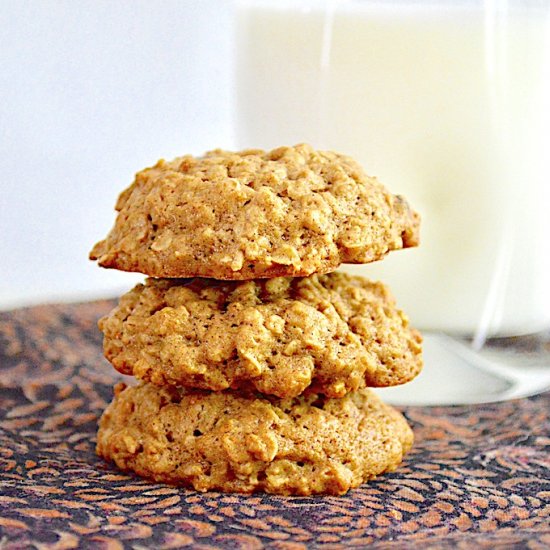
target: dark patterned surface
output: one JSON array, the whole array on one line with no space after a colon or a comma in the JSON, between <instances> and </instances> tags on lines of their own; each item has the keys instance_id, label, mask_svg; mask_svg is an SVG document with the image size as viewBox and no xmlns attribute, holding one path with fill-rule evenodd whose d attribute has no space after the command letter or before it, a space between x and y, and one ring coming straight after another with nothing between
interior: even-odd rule
<instances>
[{"instance_id":1,"label":"dark patterned surface","mask_svg":"<svg viewBox=\"0 0 550 550\"><path fill-rule=\"evenodd\" d=\"M378 548L550 548L550 394L513 402L471 407L406 408L405 412L415 431L417 443L401 468L341 497L282 498L264 495L245 496L195 492L147 482L122 473L94 456L96 421L112 395L111 383L120 378L101 356L101 338L95 320L113 306L110 301L89 304L39 307L0 314L0 548L148 548L174 548L187 545L196 548L276 548L280 549L369 547Z\"/></svg>"}]
</instances>

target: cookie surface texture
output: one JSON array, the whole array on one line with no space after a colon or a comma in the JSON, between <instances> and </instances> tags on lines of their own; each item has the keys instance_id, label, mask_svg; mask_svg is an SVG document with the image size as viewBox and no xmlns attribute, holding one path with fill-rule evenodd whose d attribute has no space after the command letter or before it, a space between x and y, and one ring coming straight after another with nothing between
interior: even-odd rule
<instances>
[{"instance_id":1,"label":"cookie surface texture","mask_svg":"<svg viewBox=\"0 0 550 550\"><path fill-rule=\"evenodd\" d=\"M421 335L409 325L407 317L398 309L386 286L360 277L337 272L320 276L247 281L217 281L210 279L149 279L122 297L117 307L98 324L104 333L104 354L118 371L158 385L176 385L218 391L230 388L251 389L283 398L298 396L307 389L332 397L340 397L363 386L390 386L410 381L422 368Z\"/></svg>"},{"instance_id":2,"label":"cookie surface texture","mask_svg":"<svg viewBox=\"0 0 550 550\"><path fill-rule=\"evenodd\" d=\"M316 151L306 144L293 147L282 147L271 151L249 150L236 153L218 150L208 152L202 157L183 156L169 162L161 160L154 166L138 173L133 184L120 194L116 207L118 214L114 226L106 239L97 243L89 255L104 267L140 272L153 277L206 277L232 280L289 276L302 276L333 271L342 263L364 263L382 259L389 251L418 245L419 218L402 197L391 194L374 178L367 176L354 159L332 152Z\"/></svg>"},{"instance_id":3,"label":"cookie surface texture","mask_svg":"<svg viewBox=\"0 0 550 550\"><path fill-rule=\"evenodd\" d=\"M114 461L118 467L157 481L189 486L201 491L213 490L246 493L258 491L289 495L342 494L381 473L395 470L413 443L412 431L400 413L381 402L375 394L366 389L351 393L342 399L327 399L314 395L284 400L239 395L232 392L208 393L172 388L161 388L148 384L125 388L123 384L115 388L116 397L102 417L98 434L97 452L100 456Z\"/></svg>"}]
</instances>

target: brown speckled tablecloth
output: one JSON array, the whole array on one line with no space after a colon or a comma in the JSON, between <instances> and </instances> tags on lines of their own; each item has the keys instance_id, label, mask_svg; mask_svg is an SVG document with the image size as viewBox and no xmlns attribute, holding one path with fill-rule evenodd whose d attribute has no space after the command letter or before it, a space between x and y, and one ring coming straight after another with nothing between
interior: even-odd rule
<instances>
[{"instance_id":1,"label":"brown speckled tablecloth","mask_svg":"<svg viewBox=\"0 0 550 550\"><path fill-rule=\"evenodd\" d=\"M410 407L403 410L415 429L416 443L401 468L341 497L277 497L261 494L249 496L195 492L149 482L123 474L94 455L96 421L111 398L113 382L119 377L101 356L101 337L95 322L114 305L110 301L83 304L35 307L0 314L0 548L174 548L188 545L194 548L276 548L280 549L369 547L376 548L550 548L550 394L499 404L464 407Z\"/></svg>"}]
</instances>

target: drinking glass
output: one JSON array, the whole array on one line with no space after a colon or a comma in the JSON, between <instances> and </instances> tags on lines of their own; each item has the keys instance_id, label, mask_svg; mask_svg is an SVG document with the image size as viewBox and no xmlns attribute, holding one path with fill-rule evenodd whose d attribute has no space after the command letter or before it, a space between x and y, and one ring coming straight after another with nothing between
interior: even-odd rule
<instances>
[{"instance_id":1,"label":"drinking glass","mask_svg":"<svg viewBox=\"0 0 550 550\"><path fill-rule=\"evenodd\" d=\"M382 390L386 400L406 404L439 404L485 402L530 395L550 386L550 2L530 0L389 0L383 1L361 0L237 1L235 11L236 65L236 132L238 147L271 147L307 142L320 149L334 150L354 156L370 175L377 176L392 192L404 195L422 216L421 247L390 254L383 263L341 267L345 270L388 283L399 304L425 336L425 370L415 381L403 387Z\"/></svg>"}]
</instances>

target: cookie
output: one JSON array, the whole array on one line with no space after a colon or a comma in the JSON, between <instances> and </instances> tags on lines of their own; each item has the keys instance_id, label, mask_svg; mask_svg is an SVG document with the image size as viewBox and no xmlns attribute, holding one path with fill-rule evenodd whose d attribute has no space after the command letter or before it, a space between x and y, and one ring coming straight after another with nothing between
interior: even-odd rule
<instances>
[{"instance_id":1,"label":"cookie","mask_svg":"<svg viewBox=\"0 0 550 550\"><path fill-rule=\"evenodd\" d=\"M239 394L231 392L210 393L191 391L180 388L161 388L148 384L125 388L123 383L115 388L116 396L101 418L97 442L97 454L115 462L118 467L158 481L193 487L199 491L253 492L260 491L284 495L341 494L382 473L395 470L412 445L413 434L404 417L366 389L351 393L341 399L330 399L315 395L284 400L261 398L252 394Z\"/></svg>"},{"instance_id":2,"label":"cookie","mask_svg":"<svg viewBox=\"0 0 550 550\"><path fill-rule=\"evenodd\" d=\"M230 388L252 389L283 398L299 396L306 389L337 398L362 386L388 386L405 383L415 377L422 368L421 335L410 327L406 316L396 308L393 297L382 283L371 282L361 277L338 272L309 278L279 278L248 281L218 281L211 279L149 279L122 297L118 306L98 323L104 334L104 354L118 371L160 385L178 385L218 391Z\"/></svg>"},{"instance_id":3,"label":"cookie","mask_svg":"<svg viewBox=\"0 0 550 550\"><path fill-rule=\"evenodd\" d=\"M365 263L381 259L392 250L418 245L419 217L402 197L392 195L374 178L368 176L352 158L331 152L316 151L306 144L293 147L282 147L271 151L249 150L236 153L217 150L206 153L203 157L184 156L169 162L161 160L154 166L138 173L133 184L120 195L116 205L118 213L114 226L106 239L96 244L89 256L104 267L140 272L153 277L206 277L237 280L286 276L302 276L333 271L342 263Z\"/></svg>"}]
</instances>

